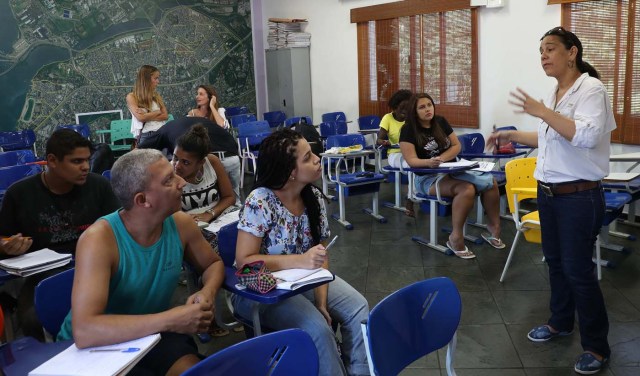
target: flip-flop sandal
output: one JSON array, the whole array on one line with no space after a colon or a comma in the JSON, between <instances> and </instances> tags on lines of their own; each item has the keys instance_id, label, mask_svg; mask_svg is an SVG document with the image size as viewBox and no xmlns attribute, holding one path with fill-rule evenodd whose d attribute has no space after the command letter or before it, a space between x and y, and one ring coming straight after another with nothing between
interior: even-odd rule
<instances>
[{"instance_id":1,"label":"flip-flop sandal","mask_svg":"<svg viewBox=\"0 0 640 376\"><path fill-rule=\"evenodd\" d=\"M414 210L406 209L405 210L404 214L408 217L413 218L415 218L415 214Z\"/></svg>"},{"instance_id":2,"label":"flip-flop sandal","mask_svg":"<svg viewBox=\"0 0 640 376\"><path fill-rule=\"evenodd\" d=\"M476 257L476 256L473 252L469 251L466 245L464 250L460 251L455 250L451 245L449 241L448 242L447 240L446 245L457 257L464 259L472 259Z\"/></svg>"},{"instance_id":3,"label":"flip-flop sandal","mask_svg":"<svg viewBox=\"0 0 640 376\"><path fill-rule=\"evenodd\" d=\"M229 331L223 328L217 327L213 328L211 328L208 333L210 335L213 337L221 337L229 335Z\"/></svg>"},{"instance_id":4,"label":"flip-flop sandal","mask_svg":"<svg viewBox=\"0 0 640 376\"><path fill-rule=\"evenodd\" d=\"M481 235L481 236L488 244L497 249L502 249L506 247L506 246L502 241L501 239L495 237L489 233L484 231Z\"/></svg>"}]
</instances>

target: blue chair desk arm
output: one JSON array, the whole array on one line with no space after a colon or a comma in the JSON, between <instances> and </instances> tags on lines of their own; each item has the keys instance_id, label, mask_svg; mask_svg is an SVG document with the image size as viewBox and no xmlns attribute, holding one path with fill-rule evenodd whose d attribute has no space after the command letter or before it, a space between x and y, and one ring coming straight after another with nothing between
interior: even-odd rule
<instances>
[{"instance_id":1,"label":"blue chair desk arm","mask_svg":"<svg viewBox=\"0 0 640 376\"><path fill-rule=\"evenodd\" d=\"M262 294L245 288L241 289L237 287L238 283L238 279L235 275L236 269L233 267L225 266L225 278L222 287L229 292L237 295L257 302L263 304L274 304L282 301L288 298L322 285L331 281L324 281L306 285L294 290L290 290L274 289L265 294ZM259 315L259 304L253 307L251 319L240 317L236 317L241 321L251 321L255 335L258 336L262 334L262 330ZM333 279L335 279L335 274Z\"/></svg>"},{"instance_id":2,"label":"blue chair desk arm","mask_svg":"<svg viewBox=\"0 0 640 376\"><path fill-rule=\"evenodd\" d=\"M4 344L0 346L0 367L4 376L23 376L61 352L73 344L73 340L49 343L42 343L31 337L24 337L17 340Z\"/></svg>"},{"instance_id":3,"label":"blue chair desk arm","mask_svg":"<svg viewBox=\"0 0 640 376\"><path fill-rule=\"evenodd\" d=\"M526 154L526 151L518 151L514 153L504 154L478 153L462 153L458 154L458 157L468 159L508 159L517 157Z\"/></svg>"}]
</instances>

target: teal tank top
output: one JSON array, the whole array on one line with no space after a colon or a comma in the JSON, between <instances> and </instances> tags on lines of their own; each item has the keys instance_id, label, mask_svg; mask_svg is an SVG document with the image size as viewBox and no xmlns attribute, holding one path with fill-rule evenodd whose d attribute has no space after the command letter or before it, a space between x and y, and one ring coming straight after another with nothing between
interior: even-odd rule
<instances>
[{"instance_id":1,"label":"teal tank top","mask_svg":"<svg viewBox=\"0 0 640 376\"><path fill-rule=\"evenodd\" d=\"M170 309L171 299L177 285L181 270L184 250L172 215L164 220L160 240L148 247L143 247L134 241L126 229L117 211L100 218L109 223L116 237L119 255L118 269L115 275L111 278L107 305L105 310L105 314L141 315L161 312ZM56 339L63 340L72 339L71 313L69 312Z\"/></svg>"}]
</instances>

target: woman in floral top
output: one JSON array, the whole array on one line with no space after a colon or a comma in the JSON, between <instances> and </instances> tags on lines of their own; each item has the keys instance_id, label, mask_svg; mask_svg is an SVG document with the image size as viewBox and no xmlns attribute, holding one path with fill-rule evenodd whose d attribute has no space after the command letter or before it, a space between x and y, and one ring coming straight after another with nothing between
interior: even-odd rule
<instances>
[{"instance_id":1,"label":"woman in floral top","mask_svg":"<svg viewBox=\"0 0 640 376\"><path fill-rule=\"evenodd\" d=\"M247 199L240 215L239 230L235 261L239 265L262 260L271 271L295 268L328 268L328 255L324 244L330 233L322 194L312 183L321 178L320 158L313 154L307 141L297 132L287 129L283 129L274 133L264 140L260 148L257 170L258 179ZM314 340L320 359L320 375L369 375L360 323L368 318L369 309L366 299L356 290L336 275L334 281L288 299L278 304L260 306L261 322L272 329L300 328L306 331ZM251 317L252 306L259 303L234 295L233 301L236 312L245 317ZM334 321L340 324L343 343L343 355L339 354L332 325Z\"/></svg>"}]
</instances>

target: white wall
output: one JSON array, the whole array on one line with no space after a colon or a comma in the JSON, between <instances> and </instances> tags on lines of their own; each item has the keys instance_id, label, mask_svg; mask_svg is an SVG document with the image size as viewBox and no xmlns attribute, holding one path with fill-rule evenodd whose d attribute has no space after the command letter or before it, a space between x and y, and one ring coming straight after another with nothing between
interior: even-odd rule
<instances>
[{"instance_id":1,"label":"white wall","mask_svg":"<svg viewBox=\"0 0 640 376\"><path fill-rule=\"evenodd\" d=\"M506 0L503 8L481 8L479 12L480 130L483 134L489 133L494 125L517 125L520 129L535 130L538 122L529 115L515 114L508 102L509 92L519 86L534 97L544 98L553 87L554 80L545 76L540 64L538 48L541 35L551 28L560 24L560 5L547 6L545 1L517 0ZM357 48L356 24L350 23L350 10L354 8L391 2L386 0L254 0L254 6L262 6L264 47L266 47L267 19L271 17L309 19L304 31L311 33L311 72L314 122L318 121L323 112L344 111L350 120L354 120L360 115L358 111ZM613 145L612 154L640 151L639 147ZM623 166L614 166L615 171L620 170ZM264 71L264 66L255 69Z\"/></svg>"}]
</instances>

